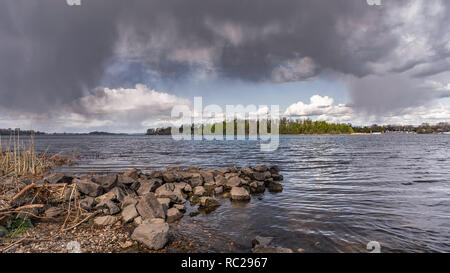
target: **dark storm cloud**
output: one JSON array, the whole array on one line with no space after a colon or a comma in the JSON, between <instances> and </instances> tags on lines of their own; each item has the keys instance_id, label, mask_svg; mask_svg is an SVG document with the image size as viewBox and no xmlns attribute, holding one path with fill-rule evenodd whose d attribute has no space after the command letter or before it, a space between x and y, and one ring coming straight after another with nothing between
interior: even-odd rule
<instances>
[{"instance_id":1,"label":"dark storm cloud","mask_svg":"<svg viewBox=\"0 0 450 273\"><path fill-rule=\"evenodd\" d=\"M386 0L382 8L367 5L366 0L286 0L260 1L252 0L230 1L192 0L127 0L83 0L80 7L67 6L65 0L7 0L0 3L0 86L1 106L32 111L47 111L57 105L68 103L88 93L102 83L113 83L119 87L123 78L129 86L136 79L141 79L148 76L130 75L120 67L137 67L132 74L146 73L165 79L179 80L197 73L257 82L270 80L275 82L307 80L324 70L362 77L375 73L371 65L389 57L399 42L398 34L391 33L392 26L384 15L408 2L400 1L393 5ZM428 60L422 60L392 65L392 71L402 72ZM355 92L355 103L364 101L365 92Z\"/></svg>"},{"instance_id":2,"label":"dark storm cloud","mask_svg":"<svg viewBox=\"0 0 450 273\"><path fill-rule=\"evenodd\" d=\"M28 109L33 111L46 110L54 105L74 100L98 85L106 68L105 64L115 55L119 42L128 42L131 46L120 57L143 63L163 77L176 77L190 72L197 67L204 69L205 62L220 75L258 81L268 78L274 68L297 58L310 57L318 67L324 67L360 76L370 73L364 63L376 60L383 55L389 43L376 41L369 34L356 49L346 43L346 35L360 24L372 24L380 11L376 9L369 9L364 0L314 1L208 1L204 0L146 1L127 1L109 0L83 1L80 7L68 7L65 0L8 0L0 3L0 59L0 84L1 106ZM173 57L177 49L185 49L185 56L199 48L211 49L207 53L190 62L182 55ZM370 34L382 31L374 24ZM291 75L296 79L295 68Z\"/></svg>"}]
</instances>

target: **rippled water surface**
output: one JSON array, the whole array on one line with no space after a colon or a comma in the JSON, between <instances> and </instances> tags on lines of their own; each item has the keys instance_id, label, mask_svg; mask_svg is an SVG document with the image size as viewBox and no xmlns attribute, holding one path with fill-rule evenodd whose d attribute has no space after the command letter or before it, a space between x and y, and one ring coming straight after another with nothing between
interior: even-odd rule
<instances>
[{"instance_id":1,"label":"rippled water surface","mask_svg":"<svg viewBox=\"0 0 450 273\"><path fill-rule=\"evenodd\" d=\"M221 200L222 206L210 214L193 217L185 215L180 224L184 232L194 240L202 243L198 251L226 252L230 251L245 252L250 250L251 240L255 235L272 236L278 245L295 249L301 248L308 252L367 252L366 246L369 241L379 241L384 252L450 252L450 135L353 135L349 136L282 136L278 150L274 152L261 152L257 141L185 141L177 142L165 136L43 136L36 139L37 148L42 151L71 153L75 151L82 154L77 166L66 168L62 171L79 173L119 171L133 167L149 170L159 169L171 166L183 166L196 165L206 168L217 168L234 166L279 165L285 178L283 192L276 194L269 193L253 198L249 204L234 204L227 200Z\"/></svg>"}]
</instances>

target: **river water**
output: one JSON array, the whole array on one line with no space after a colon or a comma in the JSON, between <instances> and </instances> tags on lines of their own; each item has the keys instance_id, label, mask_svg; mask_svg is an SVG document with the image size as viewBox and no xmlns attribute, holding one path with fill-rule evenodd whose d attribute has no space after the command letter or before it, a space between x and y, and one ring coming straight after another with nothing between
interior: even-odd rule
<instances>
[{"instance_id":1,"label":"river water","mask_svg":"<svg viewBox=\"0 0 450 273\"><path fill-rule=\"evenodd\" d=\"M279 149L274 152L261 152L257 141L175 141L169 136L36 136L36 148L40 151L78 153L81 157L76 166L62 168L64 172L84 173L115 172L135 167L144 170L161 169L170 166L186 166L195 165L205 168L216 168L236 166L278 165L284 178L284 192L275 194L269 193L253 198L248 204L237 204L221 199L222 206L212 213L190 217L186 214L179 224L186 236L200 244L197 250L203 252L250 252L252 238L257 235L274 237L275 244L296 250L300 248L307 252L368 252L366 246L371 241L377 241L381 246L381 252L450 252L450 135L349 135L345 136L281 136Z\"/></svg>"}]
</instances>

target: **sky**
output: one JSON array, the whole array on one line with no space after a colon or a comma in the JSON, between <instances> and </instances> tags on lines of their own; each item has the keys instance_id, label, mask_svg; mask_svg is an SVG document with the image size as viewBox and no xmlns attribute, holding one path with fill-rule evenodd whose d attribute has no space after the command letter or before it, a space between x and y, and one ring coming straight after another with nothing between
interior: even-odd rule
<instances>
[{"instance_id":1,"label":"sky","mask_svg":"<svg viewBox=\"0 0 450 273\"><path fill-rule=\"evenodd\" d=\"M366 0L170 0L81 0L81 6L69 6L65 0L2 0L0 6L0 128L19 128L53 132L83 132L98 131L142 133L148 128L170 124L172 107L182 104L192 106L195 97L203 97L203 105L279 105L281 116L363 125L378 124L412 124L448 122L450 117L450 2L446 0L381 0L381 6L369 5Z\"/></svg>"}]
</instances>

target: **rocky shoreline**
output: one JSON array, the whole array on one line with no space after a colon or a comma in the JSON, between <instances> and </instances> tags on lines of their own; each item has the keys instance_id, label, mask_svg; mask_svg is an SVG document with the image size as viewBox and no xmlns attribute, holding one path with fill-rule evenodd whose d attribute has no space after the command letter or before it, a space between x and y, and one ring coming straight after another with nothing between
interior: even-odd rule
<instances>
[{"instance_id":1,"label":"rocky shoreline","mask_svg":"<svg viewBox=\"0 0 450 273\"><path fill-rule=\"evenodd\" d=\"M0 238L0 252L183 252L195 252L195 243L176 231L182 227L177 226L179 219L187 216L185 203L198 210L187 214L193 217L201 212L212 213L220 204L219 199L229 199L233 202L251 202L253 194L262 194L267 190L271 192L280 192L284 189L280 182L283 178L278 167L261 166L245 168L235 167L215 170L205 170L195 166L186 168L172 167L162 171L153 171L146 173L133 169L120 173L95 176L82 176L54 173L37 180L0 178ZM258 237L253 242L253 252L292 252L291 250L269 245L270 238ZM28 223L34 228L23 228L25 221L21 222L22 226L17 224L17 219L32 219Z\"/></svg>"}]
</instances>

